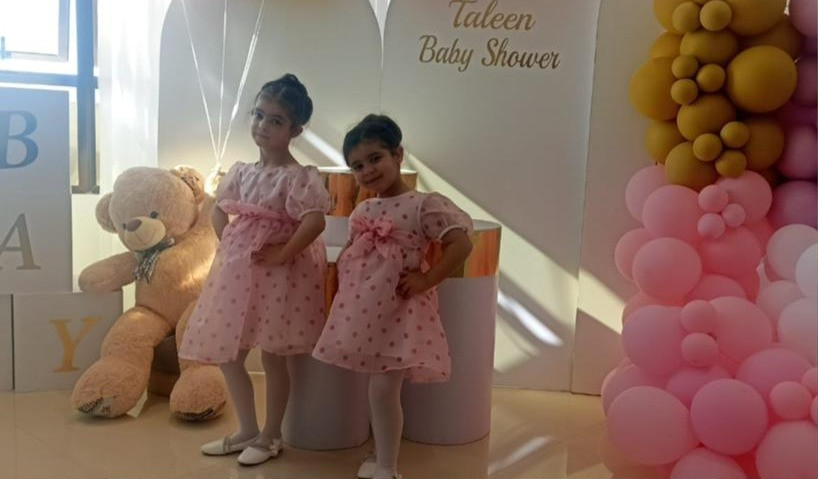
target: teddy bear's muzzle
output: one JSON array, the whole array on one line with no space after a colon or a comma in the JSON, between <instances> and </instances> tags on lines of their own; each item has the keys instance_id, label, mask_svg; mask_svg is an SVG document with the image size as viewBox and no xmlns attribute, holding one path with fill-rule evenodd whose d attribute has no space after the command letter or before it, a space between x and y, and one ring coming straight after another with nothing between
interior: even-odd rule
<instances>
[{"instance_id":1,"label":"teddy bear's muzzle","mask_svg":"<svg viewBox=\"0 0 818 479\"><path fill-rule=\"evenodd\" d=\"M122 240L126 247L133 251L143 251L151 248L157 244L165 238L167 231L164 224L160 220L144 216L132 218L124 224L124 228L122 232Z\"/></svg>"}]
</instances>

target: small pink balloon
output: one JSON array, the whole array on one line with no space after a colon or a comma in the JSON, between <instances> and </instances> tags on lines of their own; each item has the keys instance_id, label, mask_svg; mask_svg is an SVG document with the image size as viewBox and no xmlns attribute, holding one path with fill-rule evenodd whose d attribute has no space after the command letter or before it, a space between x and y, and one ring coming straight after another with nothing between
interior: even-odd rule
<instances>
[{"instance_id":1,"label":"small pink balloon","mask_svg":"<svg viewBox=\"0 0 818 479\"><path fill-rule=\"evenodd\" d=\"M795 125L807 125L815 127L817 122L816 117L816 107L810 107L802 106L792 102L789 102L777 111L777 118L785 128L789 128ZM815 42L814 38L811 42Z\"/></svg>"},{"instance_id":2,"label":"small pink balloon","mask_svg":"<svg viewBox=\"0 0 818 479\"><path fill-rule=\"evenodd\" d=\"M711 333L716 331L717 327L718 314L716 310L708 301L702 300L695 300L686 304L682 309L680 315L681 324L687 332L692 332Z\"/></svg>"},{"instance_id":3,"label":"small pink balloon","mask_svg":"<svg viewBox=\"0 0 818 479\"><path fill-rule=\"evenodd\" d=\"M762 258L762 249L756 238L747 228L741 226L729 229L718 239L704 239L698 246L704 272L720 274L734 278L742 277L756 272Z\"/></svg>"},{"instance_id":4,"label":"small pink balloon","mask_svg":"<svg viewBox=\"0 0 818 479\"><path fill-rule=\"evenodd\" d=\"M747 477L743 470L735 460L728 456L716 453L704 447L699 447L690 452L680 459L674 466L669 479L746 479Z\"/></svg>"},{"instance_id":5,"label":"small pink balloon","mask_svg":"<svg viewBox=\"0 0 818 479\"><path fill-rule=\"evenodd\" d=\"M619 450L629 459L648 465L660 465L672 463L694 448L698 443L691 428L689 410L676 398L662 389L645 386L637 386L623 392L613 401L608 412L607 425L610 437Z\"/></svg>"},{"instance_id":6,"label":"small pink balloon","mask_svg":"<svg viewBox=\"0 0 818 479\"><path fill-rule=\"evenodd\" d=\"M745 299L733 297L723 297L712 300L711 303L717 311L717 329L714 336L721 352L735 361L739 362L759 351L771 345L773 336L772 324L768 317L753 303Z\"/></svg>"},{"instance_id":7,"label":"small pink balloon","mask_svg":"<svg viewBox=\"0 0 818 479\"><path fill-rule=\"evenodd\" d=\"M773 204L768 217L773 227L777 229L790 224L803 224L815 228L818 223L818 192L814 181L789 181L778 186L775 191Z\"/></svg>"},{"instance_id":8,"label":"small pink balloon","mask_svg":"<svg viewBox=\"0 0 818 479\"><path fill-rule=\"evenodd\" d=\"M684 298L693 288L700 279L702 271L702 264L698 254L694 248L686 242L673 238L658 238L648 242L639 249L634 258L632 272L634 280L638 287L648 295L663 301L678 301Z\"/></svg>"},{"instance_id":9,"label":"small pink balloon","mask_svg":"<svg viewBox=\"0 0 818 479\"><path fill-rule=\"evenodd\" d=\"M756 300L757 305L772 321L774 325L777 325L781 312L793 302L801 298L803 296L794 282L785 280L778 280L762 288Z\"/></svg>"},{"instance_id":10,"label":"small pink balloon","mask_svg":"<svg viewBox=\"0 0 818 479\"><path fill-rule=\"evenodd\" d=\"M617 243L614 254L615 264L619 272L627 279L632 280L632 267L633 259L636 253L644 244L653 239L653 237L645 228L639 228L626 232Z\"/></svg>"},{"instance_id":11,"label":"small pink balloon","mask_svg":"<svg viewBox=\"0 0 818 479\"><path fill-rule=\"evenodd\" d=\"M742 206L746 213L746 223L753 223L760 220L766 216L770 208L772 201L772 191L769 184L762 176L755 172L747 170L736 178L723 177L716 182L716 184L727 191L730 199L730 203L736 203Z\"/></svg>"},{"instance_id":12,"label":"small pink balloon","mask_svg":"<svg viewBox=\"0 0 818 479\"><path fill-rule=\"evenodd\" d=\"M796 264L795 273L795 277L796 283L801 293L810 298L815 299L818 294L818 244L814 244L802 253Z\"/></svg>"},{"instance_id":13,"label":"small pink balloon","mask_svg":"<svg viewBox=\"0 0 818 479\"><path fill-rule=\"evenodd\" d=\"M640 291L628 300L623 310L622 317L622 323L625 324L625 323L632 313L642 307L650 305L654 305L671 306L651 297Z\"/></svg>"},{"instance_id":14,"label":"small pink balloon","mask_svg":"<svg viewBox=\"0 0 818 479\"><path fill-rule=\"evenodd\" d=\"M665 381L664 377L649 374L635 365L631 364L623 367L612 370L605 378L602 385L601 390L602 403L604 412L607 414L610 405L617 396L623 392L633 387L640 386L648 386L661 387Z\"/></svg>"},{"instance_id":15,"label":"small pink balloon","mask_svg":"<svg viewBox=\"0 0 818 479\"><path fill-rule=\"evenodd\" d=\"M646 306L633 312L623 327L621 335L623 348L627 356L637 366L649 374L665 376L682 364L683 360L680 347L685 334L678 319L682 308L675 307L653 306Z\"/></svg>"},{"instance_id":16,"label":"small pink balloon","mask_svg":"<svg viewBox=\"0 0 818 479\"><path fill-rule=\"evenodd\" d=\"M656 238L665 237L676 238L691 244L697 243L700 239L697 229L697 223L703 212L699 207L696 192L689 188L678 185L665 185L654 190L645 200L642 211L642 220L647 230Z\"/></svg>"},{"instance_id":17,"label":"small pink balloon","mask_svg":"<svg viewBox=\"0 0 818 479\"><path fill-rule=\"evenodd\" d=\"M815 366L805 372L801 379L801 384L805 386L813 395L818 394L818 370Z\"/></svg>"},{"instance_id":18,"label":"small pink balloon","mask_svg":"<svg viewBox=\"0 0 818 479\"><path fill-rule=\"evenodd\" d=\"M729 197L726 191L716 185L708 185L699 192L698 201L700 208L704 211L710 213L717 213L723 210L729 201Z\"/></svg>"},{"instance_id":19,"label":"small pink balloon","mask_svg":"<svg viewBox=\"0 0 818 479\"><path fill-rule=\"evenodd\" d=\"M742 362L736 372L735 377L751 386L763 396L767 397L774 386L782 381L799 381L812 366L802 355L779 346L759 351Z\"/></svg>"},{"instance_id":20,"label":"small pink balloon","mask_svg":"<svg viewBox=\"0 0 818 479\"><path fill-rule=\"evenodd\" d=\"M721 366L716 365L709 368L688 367L684 367L677 370L669 377L665 385L665 389L676 397L688 408L693 398L702 386L718 379L731 378L729 372Z\"/></svg>"},{"instance_id":21,"label":"small pink balloon","mask_svg":"<svg viewBox=\"0 0 818 479\"><path fill-rule=\"evenodd\" d=\"M721 213L721 215L727 225L731 227L737 227L741 225L745 222L746 217L746 213L744 209L739 205L734 203L726 206Z\"/></svg>"},{"instance_id":22,"label":"small pink balloon","mask_svg":"<svg viewBox=\"0 0 818 479\"><path fill-rule=\"evenodd\" d=\"M761 440L768 426L767 406L762 396L745 383L734 379L719 379L704 385L693 398L690 409L690 416L696 436L706 446L716 452L729 455L738 455L751 451Z\"/></svg>"},{"instance_id":23,"label":"small pink balloon","mask_svg":"<svg viewBox=\"0 0 818 479\"><path fill-rule=\"evenodd\" d=\"M699 300L710 300L726 296L730 296L746 298L746 293L740 284L735 280L724 275L712 274L705 274L687 296L687 301Z\"/></svg>"},{"instance_id":24,"label":"small pink balloon","mask_svg":"<svg viewBox=\"0 0 818 479\"><path fill-rule=\"evenodd\" d=\"M785 421L773 425L760 443L756 452L756 462L760 476L764 478L771 478L806 479L818 477L818 463L815 452L818 448L818 432L814 423L807 421Z\"/></svg>"},{"instance_id":25,"label":"small pink balloon","mask_svg":"<svg viewBox=\"0 0 818 479\"><path fill-rule=\"evenodd\" d=\"M719 353L719 348L714 338L705 333L689 333L682 341L681 347L682 355L689 364L695 367L703 368L712 366L716 363Z\"/></svg>"},{"instance_id":26,"label":"small pink balloon","mask_svg":"<svg viewBox=\"0 0 818 479\"><path fill-rule=\"evenodd\" d=\"M818 241L818 231L813 227L801 224L794 224L782 227L773 234L767 246L767 259L768 263L780 278L792 281L795 279L795 271L798 260L803 252Z\"/></svg>"},{"instance_id":27,"label":"small pink balloon","mask_svg":"<svg viewBox=\"0 0 818 479\"><path fill-rule=\"evenodd\" d=\"M818 85L816 82L816 77L818 74L818 70L816 67L816 60L814 56L801 56L797 64L797 85L792 97L794 101L805 106L815 106L818 94Z\"/></svg>"},{"instance_id":28,"label":"small pink balloon","mask_svg":"<svg viewBox=\"0 0 818 479\"><path fill-rule=\"evenodd\" d=\"M803 355L814 366L818 361L818 306L813 298L802 298L787 306L781 313L777 326L778 340L784 346Z\"/></svg>"},{"instance_id":29,"label":"small pink balloon","mask_svg":"<svg viewBox=\"0 0 818 479\"><path fill-rule=\"evenodd\" d=\"M753 223L745 223L745 227L751 231L759 242L763 250L766 250L766 246L770 238L773 233L773 229L768 220L765 218L760 221Z\"/></svg>"},{"instance_id":30,"label":"small pink balloon","mask_svg":"<svg viewBox=\"0 0 818 479\"><path fill-rule=\"evenodd\" d=\"M812 396L805 386L797 382L789 381L785 381L774 386L770 393L770 404L777 415L783 419L787 420L806 419L809 415L809 410Z\"/></svg>"},{"instance_id":31,"label":"small pink balloon","mask_svg":"<svg viewBox=\"0 0 818 479\"><path fill-rule=\"evenodd\" d=\"M726 230L726 223L724 219L721 215L714 213L705 213L699 220L697 224L697 232L702 238L713 239L717 239L721 237Z\"/></svg>"},{"instance_id":32,"label":"small pink balloon","mask_svg":"<svg viewBox=\"0 0 818 479\"><path fill-rule=\"evenodd\" d=\"M630 179L626 187L625 196L625 200L627 208L631 215L637 220L642 221L642 209L646 199L656 189L667 184L663 165L653 165L641 169L634 174Z\"/></svg>"},{"instance_id":33,"label":"small pink balloon","mask_svg":"<svg viewBox=\"0 0 818 479\"><path fill-rule=\"evenodd\" d=\"M815 127L811 125L796 125L789 128L787 135L785 148L779 160L776 164L778 171L790 179L803 179L807 180L815 178L818 171L818 157L816 152L818 147L818 141Z\"/></svg>"},{"instance_id":34,"label":"small pink balloon","mask_svg":"<svg viewBox=\"0 0 818 479\"><path fill-rule=\"evenodd\" d=\"M816 27L816 17L818 17L818 8L816 8L816 0L790 0L789 5L789 12L791 20L796 29L803 35L811 38L814 44L818 35L818 27Z\"/></svg>"}]
</instances>

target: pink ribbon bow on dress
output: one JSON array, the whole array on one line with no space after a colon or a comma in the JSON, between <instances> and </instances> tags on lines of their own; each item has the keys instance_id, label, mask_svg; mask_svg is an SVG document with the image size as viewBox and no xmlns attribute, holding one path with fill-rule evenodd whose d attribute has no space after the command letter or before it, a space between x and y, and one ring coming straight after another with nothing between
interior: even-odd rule
<instances>
[{"instance_id":1,"label":"pink ribbon bow on dress","mask_svg":"<svg viewBox=\"0 0 818 479\"><path fill-rule=\"evenodd\" d=\"M352 257L364 256L376 249L385 259L394 254L394 247L410 249L423 246L418 239L413 241L415 235L395 228L394 222L388 218L368 219L362 216L356 216L351 219L353 230L360 232L353 239L352 245L347 249L347 253Z\"/></svg>"}]
</instances>

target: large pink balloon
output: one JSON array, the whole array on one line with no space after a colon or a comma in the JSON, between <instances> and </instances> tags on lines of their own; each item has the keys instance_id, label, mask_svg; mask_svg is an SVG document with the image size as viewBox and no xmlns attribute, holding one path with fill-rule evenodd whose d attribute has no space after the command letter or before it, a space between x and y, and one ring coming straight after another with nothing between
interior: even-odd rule
<instances>
[{"instance_id":1,"label":"large pink balloon","mask_svg":"<svg viewBox=\"0 0 818 479\"><path fill-rule=\"evenodd\" d=\"M742 298L746 298L746 292L740 284L735 280L726 276L715 274L705 274L687 296L687 301L700 300L710 300L725 296L733 296Z\"/></svg>"},{"instance_id":2,"label":"large pink balloon","mask_svg":"<svg viewBox=\"0 0 818 479\"><path fill-rule=\"evenodd\" d=\"M814 298L802 298L789 305L781 312L777 328L779 342L786 347L802 354L814 366L818 361L818 307Z\"/></svg>"},{"instance_id":3,"label":"large pink balloon","mask_svg":"<svg viewBox=\"0 0 818 479\"><path fill-rule=\"evenodd\" d=\"M633 259L636 253L644 244L653 239L653 236L644 228L637 228L624 234L617 243L614 254L615 264L619 272L627 279L632 280L632 269Z\"/></svg>"},{"instance_id":4,"label":"large pink balloon","mask_svg":"<svg viewBox=\"0 0 818 479\"><path fill-rule=\"evenodd\" d=\"M773 328L770 319L753 303L745 299L730 297L723 297L710 301L718 313L717 330L715 335L720 351L733 360L739 362L770 345L773 338Z\"/></svg>"},{"instance_id":5,"label":"large pink balloon","mask_svg":"<svg viewBox=\"0 0 818 479\"><path fill-rule=\"evenodd\" d=\"M623 310L622 317L622 323L624 324L633 312L645 306L656 305L668 306L670 305L651 297L640 291L628 300Z\"/></svg>"},{"instance_id":6,"label":"large pink balloon","mask_svg":"<svg viewBox=\"0 0 818 479\"><path fill-rule=\"evenodd\" d=\"M666 185L656 189L645 200L642 211L642 220L647 230L655 237L672 237L680 239L688 243L695 244L701 239L697 229L697 223L703 212L699 206L697 192L689 188L678 185Z\"/></svg>"},{"instance_id":7,"label":"large pink balloon","mask_svg":"<svg viewBox=\"0 0 818 479\"><path fill-rule=\"evenodd\" d=\"M705 239L699 245L699 251L702 262L703 270L707 272L725 275L737 279L755 273L762 259L762 251L761 246L755 236L746 228L741 226L736 228L730 228L719 239Z\"/></svg>"},{"instance_id":8,"label":"large pink balloon","mask_svg":"<svg viewBox=\"0 0 818 479\"><path fill-rule=\"evenodd\" d=\"M814 299L818 296L818 244L814 244L802 253L796 264L795 273L795 277L796 283L800 291L807 297Z\"/></svg>"},{"instance_id":9,"label":"large pink balloon","mask_svg":"<svg viewBox=\"0 0 818 479\"><path fill-rule=\"evenodd\" d=\"M761 351L749 357L741 363L735 375L736 379L740 380L750 385L764 397L767 397L774 386L783 381L800 381L806 371L811 368L810 363L801 355L782 347L778 346Z\"/></svg>"},{"instance_id":10,"label":"large pink balloon","mask_svg":"<svg viewBox=\"0 0 818 479\"><path fill-rule=\"evenodd\" d=\"M789 181L778 186L775 191L773 204L768 217L773 227L777 229L789 224L803 224L815 228L818 223L818 192L815 181Z\"/></svg>"},{"instance_id":11,"label":"large pink balloon","mask_svg":"<svg viewBox=\"0 0 818 479\"><path fill-rule=\"evenodd\" d=\"M767 428L768 422L767 406L763 397L745 383L734 379L719 379L704 385L693 398L690 410L691 421L697 438L706 446L716 452L731 455L743 454L752 450L762 438Z\"/></svg>"},{"instance_id":12,"label":"large pink balloon","mask_svg":"<svg viewBox=\"0 0 818 479\"><path fill-rule=\"evenodd\" d=\"M686 332L682 329L679 318L682 308L659 306L646 306L633 312L622 329L622 344L626 355L636 365L649 374L662 376L670 373L683 363L681 344Z\"/></svg>"},{"instance_id":13,"label":"large pink balloon","mask_svg":"<svg viewBox=\"0 0 818 479\"><path fill-rule=\"evenodd\" d=\"M810 125L797 125L790 128L787 134L786 147L781 157L776 165L778 169L782 174L791 179L814 179L818 170L818 154L816 153L818 146L818 141L815 127Z\"/></svg>"},{"instance_id":14,"label":"large pink balloon","mask_svg":"<svg viewBox=\"0 0 818 479\"><path fill-rule=\"evenodd\" d=\"M616 397L623 392L633 387L640 386L646 386L661 387L665 381L664 377L649 374L634 364L630 364L613 370L605 377L601 389L601 394L603 409L606 415L611 404Z\"/></svg>"},{"instance_id":15,"label":"large pink balloon","mask_svg":"<svg viewBox=\"0 0 818 479\"><path fill-rule=\"evenodd\" d=\"M704 368L686 367L678 370L669 377L665 386L665 390L677 397L685 406L689 407L693 398L700 389L705 385L718 379L730 378L728 371L719 365L708 368Z\"/></svg>"},{"instance_id":16,"label":"large pink balloon","mask_svg":"<svg viewBox=\"0 0 818 479\"><path fill-rule=\"evenodd\" d=\"M769 184L762 176L755 172L747 170L740 176L736 178L723 177L716 182L716 184L727 191L730 198L730 203L736 203L740 205L744 208L746 215L745 222L749 224L759 221L766 216L770 208L772 201L772 192Z\"/></svg>"},{"instance_id":17,"label":"large pink balloon","mask_svg":"<svg viewBox=\"0 0 818 479\"><path fill-rule=\"evenodd\" d=\"M785 381L774 386L770 393L770 404L777 415L783 419L790 420L805 419L809 417L812 396L809 390L803 385L797 382L791 381Z\"/></svg>"},{"instance_id":18,"label":"large pink balloon","mask_svg":"<svg viewBox=\"0 0 818 479\"><path fill-rule=\"evenodd\" d=\"M815 43L818 32L818 27L816 27L816 18L818 15L818 8L816 8L816 0L790 0L789 8L790 17L793 24L800 33L807 37L811 37L812 43Z\"/></svg>"},{"instance_id":19,"label":"large pink balloon","mask_svg":"<svg viewBox=\"0 0 818 479\"><path fill-rule=\"evenodd\" d=\"M813 479L818 477L818 462L815 457L818 450L818 430L814 424L807 421L788 421L779 423L770 428L759 445L756 454L756 461L759 473L764 478Z\"/></svg>"},{"instance_id":20,"label":"large pink balloon","mask_svg":"<svg viewBox=\"0 0 818 479\"><path fill-rule=\"evenodd\" d=\"M648 295L663 301L677 301L683 299L693 288L700 279L702 271L701 261L697 252L692 246L680 240L673 238L657 238L645 244L636 254L634 258L632 271L634 280L638 287Z\"/></svg>"},{"instance_id":21,"label":"large pink balloon","mask_svg":"<svg viewBox=\"0 0 818 479\"><path fill-rule=\"evenodd\" d=\"M663 165L653 165L641 169L634 174L630 179L626 187L625 196L626 207L632 216L636 219L642 221L642 209L646 199L653 191L662 186L667 184Z\"/></svg>"},{"instance_id":22,"label":"large pink balloon","mask_svg":"<svg viewBox=\"0 0 818 479\"><path fill-rule=\"evenodd\" d=\"M797 63L797 86L792 98L796 102L806 106L815 106L818 93L818 86L816 83L816 75L818 75L818 71L816 68L816 60L814 56L802 56ZM815 18L813 18L813 23L815 22Z\"/></svg>"},{"instance_id":23,"label":"large pink balloon","mask_svg":"<svg viewBox=\"0 0 818 479\"><path fill-rule=\"evenodd\" d=\"M632 460L649 465L660 465L672 463L694 448L698 443L691 428L688 410L679 400L662 389L645 386L638 386L621 393L612 403L608 412L607 421L608 429L611 439L624 455Z\"/></svg>"},{"instance_id":24,"label":"large pink balloon","mask_svg":"<svg viewBox=\"0 0 818 479\"><path fill-rule=\"evenodd\" d=\"M746 479L746 475L741 467L730 457L716 453L704 447L699 447L688 453L677 462L673 469L669 479Z\"/></svg>"},{"instance_id":25,"label":"large pink balloon","mask_svg":"<svg viewBox=\"0 0 818 479\"><path fill-rule=\"evenodd\" d=\"M775 232L768 243L767 250L767 262L780 278L792 281L795 279L795 270L797 262L803 252L818 241L818 231L813 227L800 224L793 224L781 228Z\"/></svg>"},{"instance_id":26,"label":"large pink balloon","mask_svg":"<svg viewBox=\"0 0 818 479\"><path fill-rule=\"evenodd\" d=\"M769 284L761 290L756 300L757 306L777 325L781 312L793 302L803 297L794 281L780 280Z\"/></svg>"}]
</instances>

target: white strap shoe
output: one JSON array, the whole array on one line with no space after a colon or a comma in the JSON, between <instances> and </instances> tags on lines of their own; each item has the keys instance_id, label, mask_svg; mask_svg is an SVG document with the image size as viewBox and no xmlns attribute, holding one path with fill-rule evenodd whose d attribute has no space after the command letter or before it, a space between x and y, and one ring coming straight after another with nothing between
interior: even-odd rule
<instances>
[{"instance_id":1,"label":"white strap shoe","mask_svg":"<svg viewBox=\"0 0 818 479\"><path fill-rule=\"evenodd\" d=\"M280 439L274 439L271 444L254 443L245 448L239 456L237 461L242 465L248 466L260 464L272 458L276 458L281 453L282 447L282 443Z\"/></svg>"},{"instance_id":2,"label":"white strap shoe","mask_svg":"<svg viewBox=\"0 0 818 479\"><path fill-rule=\"evenodd\" d=\"M206 455L218 456L230 454L242 451L247 447L251 445L255 439L255 437L236 443L231 443L230 437L223 437L225 438L213 441L206 444L201 447L201 452Z\"/></svg>"},{"instance_id":3,"label":"white strap shoe","mask_svg":"<svg viewBox=\"0 0 818 479\"><path fill-rule=\"evenodd\" d=\"M358 470L357 477L360 479L372 479L374 476L376 468L376 457L374 452L369 452L364 458L361 463Z\"/></svg>"}]
</instances>

